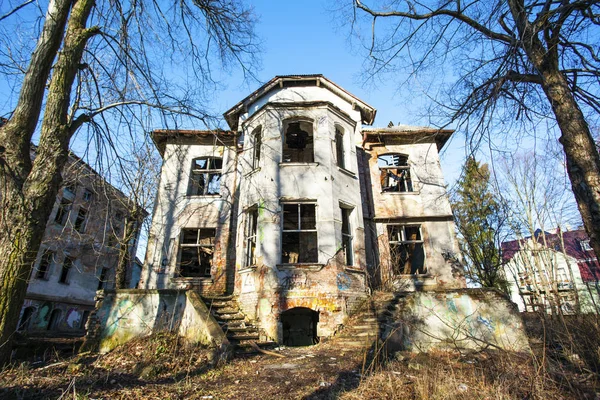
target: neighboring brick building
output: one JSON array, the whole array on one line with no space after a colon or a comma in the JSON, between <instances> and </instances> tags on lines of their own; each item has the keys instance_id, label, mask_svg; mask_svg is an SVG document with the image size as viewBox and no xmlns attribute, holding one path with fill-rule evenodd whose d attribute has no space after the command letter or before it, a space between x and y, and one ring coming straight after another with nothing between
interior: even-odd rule
<instances>
[{"instance_id":1,"label":"neighboring brick building","mask_svg":"<svg viewBox=\"0 0 600 400\"><path fill-rule=\"evenodd\" d=\"M378 129L362 127L373 123L376 110L321 75L277 76L224 114L231 131L160 130L153 132L153 139L164 160L144 268L140 284L143 288L181 288L198 290L204 297L232 293L244 314L259 327L263 338L283 342L296 330L309 330L313 338L330 336L359 303L376 287L399 290L449 289L466 287L460 266L453 221L438 154L453 131L422 127L396 126Z\"/></svg>"},{"instance_id":2,"label":"neighboring brick building","mask_svg":"<svg viewBox=\"0 0 600 400\"><path fill-rule=\"evenodd\" d=\"M550 312L550 306L541 276L546 276L551 285L555 283L557 292L561 300L561 306L564 313L572 313L576 312L576 301L575 294L577 293L581 306L581 311L585 313L596 313L600 308L600 266L597 258L589 242L589 238L583 229L562 232L562 244L560 232L550 233L537 231L534 238L529 237L521 240L508 241L502 244L503 259L506 263L505 269L510 282L511 300L517 304L520 311L545 311Z\"/></svg>"},{"instance_id":3,"label":"neighboring brick building","mask_svg":"<svg viewBox=\"0 0 600 400\"><path fill-rule=\"evenodd\" d=\"M114 287L115 272L124 225L132 208L130 202L124 194L109 184L88 165L72 153L63 171L63 182L48 222L30 279L17 331L33 334L84 334L87 317L94 308L96 290ZM138 234L129 249L135 255Z\"/></svg>"}]
</instances>

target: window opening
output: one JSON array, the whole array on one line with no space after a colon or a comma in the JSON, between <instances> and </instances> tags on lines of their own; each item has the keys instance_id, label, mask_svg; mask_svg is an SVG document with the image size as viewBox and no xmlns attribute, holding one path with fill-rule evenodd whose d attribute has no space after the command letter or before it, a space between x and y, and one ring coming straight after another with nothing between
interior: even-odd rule
<instances>
[{"instance_id":1,"label":"window opening","mask_svg":"<svg viewBox=\"0 0 600 400\"><path fill-rule=\"evenodd\" d=\"M424 264L425 258L423 242L419 225L389 225L388 229L390 252L390 257L394 274L400 275L417 274L423 274L427 272Z\"/></svg>"},{"instance_id":2,"label":"window opening","mask_svg":"<svg viewBox=\"0 0 600 400\"><path fill-rule=\"evenodd\" d=\"M314 147L312 122L300 121L288 123L285 131L283 147L283 163L298 162L303 163L314 162Z\"/></svg>"},{"instance_id":3,"label":"window opening","mask_svg":"<svg viewBox=\"0 0 600 400\"><path fill-rule=\"evenodd\" d=\"M245 240L246 244L246 255L245 266L251 266L256 265L256 244L257 232L258 210L257 208L253 208L247 211L246 230L246 236Z\"/></svg>"},{"instance_id":4,"label":"window opening","mask_svg":"<svg viewBox=\"0 0 600 400\"><path fill-rule=\"evenodd\" d=\"M25 331L29 328L35 309L34 307L28 307L24 309L21 319L18 326L18 331Z\"/></svg>"},{"instance_id":5,"label":"window opening","mask_svg":"<svg viewBox=\"0 0 600 400\"><path fill-rule=\"evenodd\" d=\"M86 324L90 314L90 311L84 311L79 325L79 329L85 329Z\"/></svg>"},{"instance_id":6,"label":"window opening","mask_svg":"<svg viewBox=\"0 0 600 400\"><path fill-rule=\"evenodd\" d=\"M342 223L342 246L345 256L345 263L349 266L353 265L353 239L350 221L350 216L352 212L352 209L346 208L341 207Z\"/></svg>"},{"instance_id":7,"label":"window opening","mask_svg":"<svg viewBox=\"0 0 600 400\"><path fill-rule=\"evenodd\" d=\"M73 266L74 260L70 257L65 257L61 271L61 273L59 279L59 283L68 284L69 284L69 278L70 272Z\"/></svg>"},{"instance_id":8,"label":"window opening","mask_svg":"<svg viewBox=\"0 0 600 400\"><path fill-rule=\"evenodd\" d=\"M51 313L47 327L47 330L56 330L59 326L60 321L62 312L58 309L54 309Z\"/></svg>"},{"instance_id":9,"label":"window opening","mask_svg":"<svg viewBox=\"0 0 600 400\"><path fill-rule=\"evenodd\" d=\"M78 211L77 217L74 225L74 229L81 233L83 233L85 229L86 224L87 210L83 208L80 207Z\"/></svg>"},{"instance_id":10,"label":"window opening","mask_svg":"<svg viewBox=\"0 0 600 400\"><path fill-rule=\"evenodd\" d=\"M65 225L69 218L70 212L72 205L72 200L63 197L60 202L57 212L55 216L55 222L61 225Z\"/></svg>"},{"instance_id":11,"label":"window opening","mask_svg":"<svg viewBox=\"0 0 600 400\"><path fill-rule=\"evenodd\" d=\"M63 190L63 196L68 198L72 200L75 197L76 193L76 184L74 183L70 183L66 185L65 186Z\"/></svg>"},{"instance_id":12,"label":"window opening","mask_svg":"<svg viewBox=\"0 0 600 400\"><path fill-rule=\"evenodd\" d=\"M591 251L593 250L590 243L590 240L583 240L580 242L582 250L587 251Z\"/></svg>"},{"instance_id":13,"label":"window opening","mask_svg":"<svg viewBox=\"0 0 600 400\"><path fill-rule=\"evenodd\" d=\"M316 204L298 203L300 204L283 204L283 211L282 248L282 263L314 263L318 262L318 252L316 222Z\"/></svg>"},{"instance_id":14,"label":"window opening","mask_svg":"<svg viewBox=\"0 0 600 400\"><path fill-rule=\"evenodd\" d=\"M49 250L45 250L43 254L38 265L36 276L37 279L48 279L49 269L50 271L50 266L54 258L55 253Z\"/></svg>"},{"instance_id":15,"label":"window opening","mask_svg":"<svg viewBox=\"0 0 600 400\"><path fill-rule=\"evenodd\" d=\"M259 167L261 153L262 139L262 133L259 128L254 136L253 158L252 165L253 169L255 169Z\"/></svg>"},{"instance_id":16,"label":"window opening","mask_svg":"<svg viewBox=\"0 0 600 400\"><path fill-rule=\"evenodd\" d=\"M387 154L378 157L378 164L380 171L380 178L382 190L384 192L413 192L413 187L409 165L408 162L408 156L399 154Z\"/></svg>"},{"instance_id":17,"label":"window opening","mask_svg":"<svg viewBox=\"0 0 600 400\"><path fill-rule=\"evenodd\" d=\"M189 195L215 195L220 193L220 189L222 172L222 159L220 158L204 157L206 158L197 158L192 161L192 170L190 180Z\"/></svg>"},{"instance_id":18,"label":"window opening","mask_svg":"<svg viewBox=\"0 0 600 400\"><path fill-rule=\"evenodd\" d=\"M180 255L179 272L182 277L210 277L213 260L215 236L216 236L216 229L212 228L204 228L202 229L183 229L180 238Z\"/></svg>"},{"instance_id":19,"label":"window opening","mask_svg":"<svg viewBox=\"0 0 600 400\"><path fill-rule=\"evenodd\" d=\"M343 137L343 132L340 127L336 127L335 134L336 157L337 162L337 166L341 168L345 168L345 160Z\"/></svg>"},{"instance_id":20,"label":"window opening","mask_svg":"<svg viewBox=\"0 0 600 400\"><path fill-rule=\"evenodd\" d=\"M308 308L302 307L296 307L281 313L281 318L283 338L283 344L289 346L307 346L316 344L319 340L317 334L317 326L319 319L319 313Z\"/></svg>"},{"instance_id":21,"label":"window opening","mask_svg":"<svg viewBox=\"0 0 600 400\"><path fill-rule=\"evenodd\" d=\"M98 285L97 290L101 290L104 289L107 281L108 273L109 269L105 267L103 268L102 269L99 278L98 277L99 281Z\"/></svg>"},{"instance_id":22,"label":"window opening","mask_svg":"<svg viewBox=\"0 0 600 400\"><path fill-rule=\"evenodd\" d=\"M93 197L93 192L87 189L84 189L83 196L83 200L87 202L88 202L92 201Z\"/></svg>"}]
</instances>

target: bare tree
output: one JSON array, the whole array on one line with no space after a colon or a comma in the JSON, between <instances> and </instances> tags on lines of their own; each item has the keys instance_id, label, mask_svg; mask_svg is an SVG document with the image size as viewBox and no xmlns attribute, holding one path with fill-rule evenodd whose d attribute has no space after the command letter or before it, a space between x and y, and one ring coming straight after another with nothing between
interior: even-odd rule
<instances>
[{"instance_id":1,"label":"bare tree","mask_svg":"<svg viewBox=\"0 0 600 400\"><path fill-rule=\"evenodd\" d=\"M571 186L587 232L596 253L600 251L600 161L589 129L600 112L600 97L598 92L600 58L598 44L600 3L592 0L550 0L538 1L518 0L381 1L371 7L360 0L354 0L353 27L355 33L362 35L363 18L369 19L371 32L364 42L368 50L368 71L373 77L388 72L404 71L413 76L429 79L455 79L453 85L442 88L448 96L437 100L449 114L449 123L455 122L468 133L478 133L470 136L471 145L479 143L494 121L502 124L498 129L506 133L515 121L535 122L542 118L553 118L561 132L560 139L566 159ZM445 67L451 68L447 74L439 74Z\"/></svg>"},{"instance_id":2,"label":"bare tree","mask_svg":"<svg viewBox=\"0 0 600 400\"><path fill-rule=\"evenodd\" d=\"M33 15L33 27L43 19L35 47L28 58L9 58L15 54L30 54L27 50L16 52L9 37L26 32L25 24L8 22L27 11L35 13L40 10L24 3L5 2L0 5L2 44L0 70L4 75L17 73L16 86L20 88L15 107L0 130L0 163L1 207L0 224L3 234L0 238L0 366L9 360L11 338L15 328L36 253L61 180L60 172L67 159L69 143L81 127L86 125L89 143L95 143L95 150L99 152L135 131L132 127L144 117L140 113L147 109L160 110L161 125L178 124L183 115L207 122L210 116L201 101L214 81L212 62L217 61L223 67L239 65L247 74L256 61L257 48L254 32L254 16L237 0L186 0L173 3L156 1L49 0L45 17ZM29 156L31 142L42 116L36 159L32 162ZM191 79L181 75L187 72L192 73Z\"/></svg>"}]
</instances>

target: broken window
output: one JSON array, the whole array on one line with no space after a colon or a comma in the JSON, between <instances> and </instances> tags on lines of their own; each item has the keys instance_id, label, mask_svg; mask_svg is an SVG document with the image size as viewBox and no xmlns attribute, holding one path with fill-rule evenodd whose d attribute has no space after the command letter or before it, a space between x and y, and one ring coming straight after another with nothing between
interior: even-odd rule
<instances>
[{"instance_id":1,"label":"broken window","mask_svg":"<svg viewBox=\"0 0 600 400\"><path fill-rule=\"evenodd\" d=\"M316 222L316 204L298 203L291 204L287 203L283 205L282 253L282 263L288 263L292 264L299 263L314 263L318 262L318 252Z\"/></svg>"},{"instance_id":2,"label":"broken window","mask_svg":"<svg viewBox=\"0 0 600 400\"><path fill-rule=\"evenodd\" d=\"M222 169L222 158L204 157L202 158L197 158L192 161L192 167L189 190L189 195L218 195L220 192Z\"/></svg>"},{"instance_id":3,"label":"broken window","mask_svg":"<svg viewBox=\"0 0 600 400\"><path fill-rule=\"evenodd\" d=\"M254 139L253 154L252 165L253 169L255 169L259 167L261 153L262 139L262 134L260 129L259 127L254 135Z\"/></svg>"},{"instance_id":4,"label":"broken window","mask_svg":"<svg viewBox=\"0 0 600 400\"><path fill-rule=\"evenodd\" d=\"M76 230L79 232L83 233L85 229L86 224L87 210L83 208L80 207L78 211L77 217L75 221L74 228Z\"/></svg>"},{"instance_id":5,"label":"broken window","mask_svg":"<svg viewBox=\"0 0 600 400\"><path fill-rule=\"evenodd\" d=\"M83 200L87 202L91 202L93 198L93 192L87 189L84 189L83 196Z\"/></svg>"},{"instance_id":6,"label":"broken window","mask_svg":"<svg viewBox=\"0 0 600 400\"><path fill-rule=\"evenodd\" d=\"M302 121L297 121L293 122L289 122L285 127L285 130L283 144L283 157L282 162L287 163L292 163L296 162L303 163L314 162L314 151L313 128L312 122Z\"/></svg>"},{"instance_id":7,"label":"broken window","mask_svg":"<svg viewBox=\"0 0 600 400\"><path fill-rule=\"evenodd\" d=\"M590 243L590 240L581 240L580 243L582 250L587 251L591 251L593 250Z\"/></svg>"},{"instance_id":8,"label":"broken window","mask_svg":"<svg viewBox=\"0 0 600 400\"><path fill-rule=\"evenodd\" d=\"M69 284L69 278L70 272L73 266L74 260L70 257L65 257L61 271L61 273L59 279L59 283L68 284Z\"/></svg>"},{"instance_id":9,"label":"broken window","mask_svg":"<svg viewBox=\"0 0 600 400\"><path fill-rule=\"evenodd\" d=\"M246 249L245 266L252 266L256 265L256 246L257 230L258 210L256 207L251 209L247 212L246 226L245 241L246 245Z\"/></svg>"},{"instance_id":10,"label":"broken window","mask_svg":"<svg viewBox=\"0 0 600 400\"><path fill-rule=\"evenodd\" d=\"M42 255L38 267L36 274L36 279L42 279L47 280L51 264L54 258L55 253L47 249Z\"/></svg>"},{"instance_id":11,"label":"broken window","mask_svg":"<svg viewBox=\"0 0 600 400\"><path fill-rule=\"evenodd\" d=\"M425 256L420 227L419 225L388 225L388 231L390 251L390 259L392 266L393 273L397 275L420 274L426 273L426 269L424 264Z\"/></svg>"},{"instance_id":12,"label":"broken window","mask_svg":"<svg viewBox=\"0 0 600 400\"><path fill-rule=\"evenodd\" d=\"M336 126L335 135L336 157L337 162L337 166L341 168L345 168L345 160L343 137L343 132L342 128Z\"/></svg>"},{"instance_id":13,"label":"broken window","mask_svg":"<svg viewBox=\"0 0 600 400\"><path fill-rule=\"evenodd\" d=\"M109 271L107 267L102 268L102 269L98 279L99 279L97 290L101 290L104 289L107 282L108 274Z\"/></svg>"},{"instance_id":14,"label":"broken window","mask_svg":"<svg viewBox=\"0 0 600 400\"><path fill-rule=\"evenodd\" d=\"M59 204L57 212L55 216L55 222L61 225L65 225L69 218L70 212L72 205L72 200L63 197L61 200L60 204Z\"/></svg>"},{"instance_id":15,"label":"broken window","mask_svg":"<svg viewBox=\"0 0 600 400\"><path fill-rule=\"evenodd\" d=\"M70 183L66 184L63 190L63 197L66 197L72 200L75 197L76 193L76 184L74 183Z\"/></svg>"},{"instance_id":16,"label":"broken window","mask_svg":"<svg viewBox=\"0 0 600 400\"><path fill-rule=\"evenodd\" d=\"M408 163L408 156L399 154L386 154L378 157L378 166L380 170L380 180L383 193L384 192L413 192L413 187L411 178L410 167Z\"/></svg>"},{"instance_id":17,"label":"broken window","mask_svg":"<svg viewBox=\"0 0 600 400\"><path fill-rule=\"evenodd\" d=\"M345 256L345 263L350 266L353 265L353 253L352 240L353 238L351 228L350 220L350 216L352 212L352 209L340 207L341 211L342 221L342 246Z\"/></svg>"},{"instance_id":18,"label":"broken window","mask_svg":"<svg viewBox=\"0 0 600 400\"><path fill-rule=\"evenodd\" d=\"M47 330L57 330L59 329L62 315L62 311L59 309L55 309L51 312L47 328Z\"/></svg>"},{"instance_id":19,"label":"broken window","mask_svg":"<svg viewBox=\"0 0 600 400\"><path fill-rule=\"evenodd\" d=\"M204 228L202 229L183 229L180 238L179 274L184 277L210 277L214 251L214 245L216 233L216 229L212 228Z\"/></svg>"},{"instance_id":20,"label":"broken window","mask_svg":"<svg viewBox=\"0 0 600 400\"><path fill-rule=\"evenodd\" d=\"M23 310L23 312L18 327L17 331L27 331L29 328L35 309L34 307L28 307Z\"/></svg>"}]
</instances>

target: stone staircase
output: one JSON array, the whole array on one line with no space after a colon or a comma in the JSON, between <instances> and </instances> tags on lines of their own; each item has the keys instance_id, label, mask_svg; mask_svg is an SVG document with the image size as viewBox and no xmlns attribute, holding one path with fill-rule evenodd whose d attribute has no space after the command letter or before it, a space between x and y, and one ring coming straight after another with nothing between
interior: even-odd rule
<instances>
[{"instance_id":1,"label":"stone staircase","mask_svg":"<svg viewBox=\"0 0 600 400\"><path fill-rule=\"evenodd\" d=\"M260 345L266 345L259 342L260 337L258 328L249 322L244 314L240 310L239 306L234 296L230 295L224 295L226 296L202 297L211 314L215 319L226 335L230 343L239 349L243 348L247 348L250 342L254 342Z\"/></svg>"}]
</instances>

